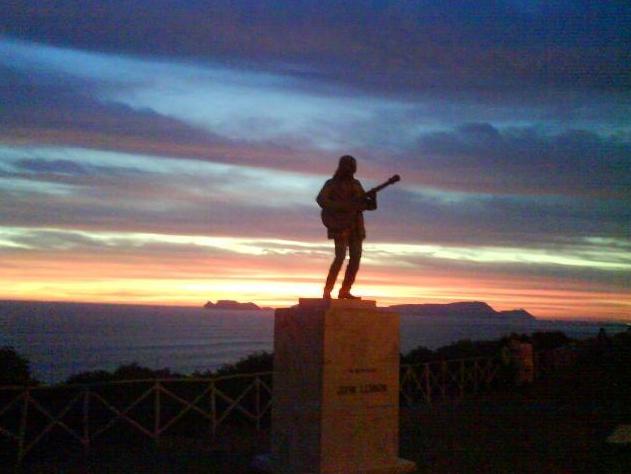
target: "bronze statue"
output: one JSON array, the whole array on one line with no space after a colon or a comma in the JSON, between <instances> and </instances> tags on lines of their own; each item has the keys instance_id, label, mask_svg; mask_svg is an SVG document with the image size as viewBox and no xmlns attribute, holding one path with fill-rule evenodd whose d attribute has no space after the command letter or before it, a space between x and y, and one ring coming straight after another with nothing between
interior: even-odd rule
<instances>
[{"instance_id":1,"label":"bronze statue","mask_svg":"<svg viewBox=\"0 0 631 474\"><path fill-rule=\"evenodd\" d=\"M328 238L334 240L335 248L335 257L330 267L324 288L323 299L330 299L338 274L345 259L348 248L349 253L349 262L347 266L343 282L338 294L339 299L359 299L350 293L351 286L354 282L359 266L362 253L362 244L366 235L363 217L363 210L377 210L376 193L381 189L399 180L398 174L394 176L384 184L365 192L360 182L354 177L357 167L355 158L349 155L345 155L340 158L338 167L332 178L326 181L316 200L322 209L322 221L327 228Z\"/></svg>"}]
</instances>

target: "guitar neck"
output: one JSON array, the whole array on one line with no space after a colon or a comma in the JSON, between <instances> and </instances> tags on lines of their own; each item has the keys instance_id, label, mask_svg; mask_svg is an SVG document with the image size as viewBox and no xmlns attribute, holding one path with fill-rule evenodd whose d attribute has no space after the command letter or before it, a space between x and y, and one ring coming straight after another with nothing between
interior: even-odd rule
<instances>
[{"instance_id":1,"label":"guitar neck","mask_svg":"<svg viewBox=\"0 0 631 474\"><path fill-rule=\"evenodd\" d=\"M392 184L394 184L394 182L390 180L387 181L373 188L366 192L366 194L369 194L376 193Z\"/></svg>"}]
</instances>

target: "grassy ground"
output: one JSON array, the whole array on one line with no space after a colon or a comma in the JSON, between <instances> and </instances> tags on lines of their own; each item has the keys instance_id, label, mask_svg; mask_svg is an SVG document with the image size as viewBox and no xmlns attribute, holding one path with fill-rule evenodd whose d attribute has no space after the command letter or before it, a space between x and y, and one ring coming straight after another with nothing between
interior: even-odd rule
<instances>
[{"instance_id":1,"label":"grassy ground","mask_svg":"<svg viewBox=\"0 0 631 474\"><path fill-rule=\"evenodd\" d=\"M419 472L446 473L631 473L631 453L628 449L606 444L605 439L616 425L615 416L604 417L596 412L559 408L556 404L511 397L507 399L493 398L463 403L454 407L446 407L430 412L426 410L404 416L402 423L401 455L417 462Z\"/></svg>"},{"instance_id":2,"label":"grassy ground","mask_svg":"<svg viewBox=\"0 0 631 474\"><path fill-rule=\"evenodd\" d=\"M631 473L631 445L611 445L604 441L619 423L631 424L631 358L627 352L586 357L575 367L526 388L494 393L457 403L401 411L400 457L416 461L419 473ZM21 471L27 473L224 473L235 474L252 472L249 467L253 455L269 451L269 433L243 428L222 433L219 444L198 440L167 438L158 446L148 443L100 443L87 458L61 450L29 458Z\"/></svg>"},{"instance_id":3,"label":"grassy ground","mask_svg":"<svg viewBox=\"0 0 631 474\"><path fill-rule=\"evenodd\" d=\"M631 348L627 345L611 351L587 351L576 366L558 373L529 387L496 393L477 399L466 400L456 405L444 405L438 408L404 411L401 422L401 455L416 461L420 472L441 473L631 473L631 445L612 445L605 442L607 437L618 424L631 424Z\"/></svg>"}]
</instances>

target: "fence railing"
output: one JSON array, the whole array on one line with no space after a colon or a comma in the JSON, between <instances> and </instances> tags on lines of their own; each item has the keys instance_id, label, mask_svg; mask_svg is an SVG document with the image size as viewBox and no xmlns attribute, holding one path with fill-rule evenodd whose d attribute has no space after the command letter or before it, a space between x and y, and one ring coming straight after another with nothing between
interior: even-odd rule
<instances>
[{"instance_id":1,"label":"fence railing","mask_svg":"<svg viewBox=\"0 0 631 474\"><path fill-rule=\"evenodd\" d=\"M217 437L221 425L242 422L259 429L268 422L272 401L272 371L210 378L154 379L106 382L102 383L32 387L14 386L0 387L0 438L13 447L15 460L17 465L54 430L59 430L75 441L87 452L96 440L123 426L156 441L168 431L185 432L189 435ZM401 366L400 383L401 402L407 405L432 404L438 401L461 398L489 388L497 380L500 364L496 358L477 357Z\"/></svg>"},{"instance_id":2,"label":"fence railing","mask_svg":"<svg viewBox=\"0 0 631 474\"><path fill-rule=\"evenodd\" d=\"M491 387L498 381L500 372L500 360L492 357L476 357L459 359L435 361L414 365L401 365L400 390L402 401L409 406L417 405L424 403L431 405L438 401L461 399L467 395L476 394Z\"/></svg>"},{"instance_id":3,"label":"fence railing","mask_svg":"<svg viewBox=\"0 0 631 474\"><path fill-rule=\"evenodd\" d=\"M0 438L4 438L14 445L17 464L54 429L61 430L86 450L98 439L117 426L123 425L156 441L168 430L177 430L178 423L188 416L187 425L196 425L198 435L202 423L205 433L215 437L219 427L229 419L239 419L260 429L264 418L269 415L271 404L271 371L212 378L161 379L121 381L84 385L68 385L33 387L11 386L0 387Z\"/></svg>"}]
</instances>

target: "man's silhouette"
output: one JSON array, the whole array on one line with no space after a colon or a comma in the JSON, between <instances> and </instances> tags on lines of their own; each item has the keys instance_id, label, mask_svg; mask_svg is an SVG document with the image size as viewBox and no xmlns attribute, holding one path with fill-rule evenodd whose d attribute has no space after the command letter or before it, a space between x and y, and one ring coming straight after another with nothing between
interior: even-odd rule
<instances>
[{"instance_id":1,"label":"man's silhouette","mask_svg":"<svg viewBox=\"0 0 631 474\"><path fill-rule=\"evenodd\" d=\"M328 238L334 240L335 246L335 258L330 267L323 293L323 298L330 299L338 274L345 259L347 248L349 252L349 262L347 266L343 282L338 294L338 298L357 299L350 292L351 287L354 282L359 266L362 253L362 243L366 235L362 211L377 209L376 194L367 194L358 180L353 178L357 168L355 158L349 155L345 155L340 158L338 167L333 177L326 181L317 198L317 202L322 209L323 220L328 230Z\"/></svg>"}]
</instances>

